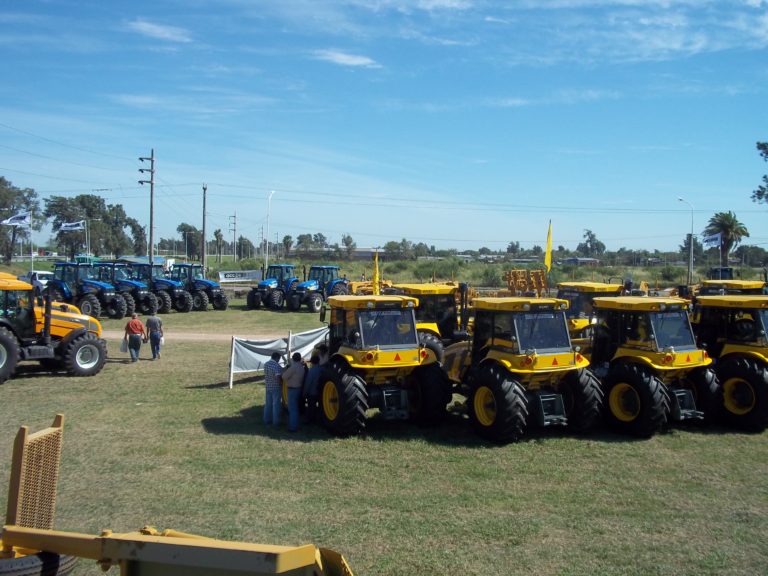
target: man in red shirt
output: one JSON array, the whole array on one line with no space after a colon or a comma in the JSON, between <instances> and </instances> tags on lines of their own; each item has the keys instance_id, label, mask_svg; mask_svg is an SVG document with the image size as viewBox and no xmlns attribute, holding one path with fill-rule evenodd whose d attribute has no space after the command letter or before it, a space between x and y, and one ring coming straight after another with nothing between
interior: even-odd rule
<instances>
[{"instance_id":1,"label":"man in red shirt","mask_svg":"<svg viewBox=\"0 0 768 576\"><path fill-rule=\"evenodd\" d=\"M146 332L143 324L138 318L137 313L133 313L131 318L126 325L124 339L127 340L132 362L138 361L141 345L143 340L146 340Z\"/></svg>"}]
</instances>

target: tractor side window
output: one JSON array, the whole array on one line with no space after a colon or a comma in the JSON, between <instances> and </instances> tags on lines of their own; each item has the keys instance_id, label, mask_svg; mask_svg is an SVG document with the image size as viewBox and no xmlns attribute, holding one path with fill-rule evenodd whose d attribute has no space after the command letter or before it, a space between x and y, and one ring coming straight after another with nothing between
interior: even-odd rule
<instances>
[{"instance_id":1,"label":"tractor side window","mask_svg":"<svg viewBox=\"0 0 768 576\"><path fill-rule=\"evenodd\" d=\"M757 336L756 331L756 324L751 314L744 311L736 311L731 314L728 323L728 338L743 342L747 342L755 340Z\"/></svg>"}]
</instances>

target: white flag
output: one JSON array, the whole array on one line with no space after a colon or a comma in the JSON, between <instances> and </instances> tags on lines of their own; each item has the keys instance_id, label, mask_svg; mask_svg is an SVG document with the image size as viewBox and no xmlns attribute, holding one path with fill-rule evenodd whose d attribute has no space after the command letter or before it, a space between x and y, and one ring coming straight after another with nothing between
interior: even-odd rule
<instances>
[{"instance_id":1,"label":"white flag","mask_svg":"<svg viewBox=\"0 0 768 576\"><path fill-rule=\"evenodd\" d=\"M702 242L706 247L719 247L721 244L721 233L711 235L703 237Z\"/></svg>"},{"instance_id":2,"label":"white flag","mask_svg":"<svg viewBox=\"0 0 768 576\"><path fill-rule=\"evenodd\" d=\"M83 221L68 223L64 223L60 225L59 231L73 231L84 230L85 226Z\"/></svg>"},{"instance_id":3,"label":"white flag","mask_svg":"<svg viewBox=\"0 0 768 576\"><path fill-rule=\"evenodd\" d=\"M0 224L15 226L24 227L28 227L30 224L30 215L29 211L24 213L20 213L3 220Z\"/></svg>"}]
</instances>

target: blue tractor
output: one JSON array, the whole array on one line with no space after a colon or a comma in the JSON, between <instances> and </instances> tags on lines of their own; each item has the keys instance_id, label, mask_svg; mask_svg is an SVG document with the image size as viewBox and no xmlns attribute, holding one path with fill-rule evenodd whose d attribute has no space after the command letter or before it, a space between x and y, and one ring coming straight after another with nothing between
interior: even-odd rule
<instances>
[{"instance_id":1,"label":"blue tractor","mask_svg":"<svg viewBox=\"0 0 768 576\"><path fill-rule=\"evenodd\" d=\"M217 282L205 278L203 266L199 264L180 263L182 264L174 264L171 269L171 278L182 283L187 291L192 295L193 305L193 310L200 311L206 311L210 302L215 310L227 310L229 303L229 299Z\"/></svg>"},{"instance_id":2,"label":"blue tractor","mask_svg":"<svg viewBox=\"0 0 768 576\"><path fill-rule=\"evenodd\" d=\"M66 262L55 262L54 267L54 278L49 281L52 300L74 304L79 308L82 314L97 318L104 312L109 318L118 319L126 315L126 301L111 283L105 282L100 280L92 264L88 263Z\"/></svg>"},{"instance_id":3,"label":"blue tractor","mask_svg":"<svg viewBox=\"0 0 768 576\"><path fill-rule=\"evenodd\" d=\"M262 306L277 310L282 308L287 294L298 284L299 280L295 273L293 264L273 264L268 267L263 279L254 287L250 291L247 296L246 301L248 309L257 309Z\"/></svg>"},{"instance_id":4,"label":"blue tractor","mask_svg":"<svg viewBox=\"0 0 768 576\"><path fill-rule=\"evenodd\" d=\"M327 298L331 296L349 294L349 284L347 279L339 276L339 266L329 266L313 265L310 269L307 280L298 284L289 293L286 299L289 310L298 311L304 303L309 311L319 312Z\"/></svg>"},{"instance_id":5,"label":"blue tractor","mask_svg":"<svg viewBox=\"0 0 768 576\"><path fill-rule=\"evenodd\" d=\"M135 280L130 277L131 271L126 263L120 262L99 261L94 264L94 268L99 279L113 285L126 301L126 316L130 316L137 311L149 315L155 314L158 310L158 300L145 283L139 280Z\"/></svg>"},{"instance_id":6,"label":"blue tractor","mask_svg":"<svg viewBox=\"0 0 768 576\"><path fill-rule=\"evenodd\" d=\"M190 312L193 306L192 297L180 281L171 279L166 276L162 265L158 264L140 263L130 262L130 275L131 279L144 283L155 296L158 303L158 312L165 314L175 310L179 312Z\"/></svg>"}]
</instances>

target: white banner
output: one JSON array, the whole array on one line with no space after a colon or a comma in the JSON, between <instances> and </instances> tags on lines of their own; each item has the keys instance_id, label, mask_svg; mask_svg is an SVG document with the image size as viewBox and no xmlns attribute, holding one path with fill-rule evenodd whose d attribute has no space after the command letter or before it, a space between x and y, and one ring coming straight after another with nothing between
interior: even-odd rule
<instances>
[{"instance_id":1,"label":"white banner","mask_svg":"<svg viewBox=\"0 0 768 576\"><path fill-rule=\"evenodd\" d=\"M0 224L13 226L24 227L28 227L30 224L30 212L20 213L1 221Z\"/></svg>"},{"instance_id":2,"label":"white banner","mask_svg":"<svg viewBox=\"0 0 768 576\"><path fill-rule=\"evenodd\" d=\"M709 236L704 236L702 240L703 245L707 247L717 247L721 245L721 233L717 233Z\"/></svg>"},{"instance_id":3,"label":"white banner","mask_svg":"<svg viewBox=\"0 0 768 576\"><path fill-rule=\"evenodd\" d=\"M308 359L314 347L325 340L329 330L327 326L293 335L289 332L288 337L271 340L252 340L233 336L230 364L229 389L233 387L233 377L234 373L261 372L265 363L269 360L273 352L280 352L284 361L294 352L299 352L303 359Z\"/></svg>"},{"instance_id":4,"label":"white banner","mask_svg":"<svg viewBox=\"0 0 768 576\"><path fill-rule=\"evenodd\" d=\"M58 231L77 231L85 229L85 221L77 221L79 222L66 223L62 223Z\"/></svg>"},{"instance_id":5,"label":"white banner","mask_svg":"<svg viewBox=\"0 0 768 576\"><path fill-rule=\"evenodd\" d=\"M261 280L261 270L240 270L238 271L219 271L219 283L238 282L242 281L249 282L257 281Z\"/></svg>"}]
</instances>

